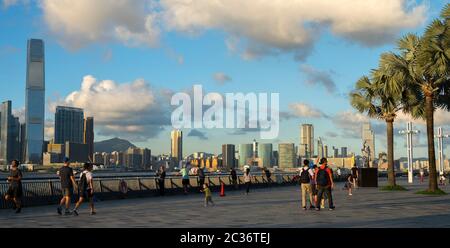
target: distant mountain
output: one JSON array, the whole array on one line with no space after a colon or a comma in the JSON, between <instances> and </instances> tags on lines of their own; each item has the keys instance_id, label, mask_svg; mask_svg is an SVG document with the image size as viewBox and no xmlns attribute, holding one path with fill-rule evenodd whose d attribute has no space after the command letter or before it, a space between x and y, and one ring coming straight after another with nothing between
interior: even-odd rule
<instances>
[{"instance_id":1,"label":"distant mountain","mask_svg":"<svg viewBox=\"0 0 450 248\"><path fill-rule=\"evenodd\" d=\"M109 153L115 151L124 151L131 147L132 148L136 148L136 146L130 142L126 140L118 138L114 138L112 139L106 140L94 143L94 151L97 152L107 152Z\"/></svg>"}]
</instances>

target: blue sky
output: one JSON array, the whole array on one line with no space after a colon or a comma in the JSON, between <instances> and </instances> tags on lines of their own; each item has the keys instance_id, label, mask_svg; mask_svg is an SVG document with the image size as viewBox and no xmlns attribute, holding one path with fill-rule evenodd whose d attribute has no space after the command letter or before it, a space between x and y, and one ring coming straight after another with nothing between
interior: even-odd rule
<instances>
[{"instance_id":1,"label":"blue sky","mask_svg":"<svg viewBox=\"0 0 450 248\"><path fill-rule=\"evenodd\" d=\"M51 138L52 105L63 104L86 108L96 119L96 141L117 136L129 139L138 146L149 147L154 154L167 153L170 147L170 123L160 123L155 119L167 117L169 99L162 92L188 91L195 84L201 84L206 92L275 92L280 93L280 110L293 114L293 118L282 119L279 139L261 142L299 142L299 124L314 123L316 137L321 136L329 146L348 146L350 151L359 152L362 142L358 137L362 116L354 113L346 96L358 78L377 66L379 54L395 49L395 38L407 32L421 33L427 23L438 15L440 10L448 1L412 1L392 0L375 6L373 1L357 1L341 0L330 3L332 9L316 15L317 7L313 1L303 1L308 12L282 12L290 8L291 0L271 6L257 5L257 1L248 1L242 8L255 7L243 14L230 0L220 9L206 1L197 1L195 6L179 6L176 1L130 1L126 7L103 0L95 1L65 1L43 0L37 1L3 0L0 14L0 100L13 100L13 108L20 112L24 108L26 44L28 38L43 38L46 46L46 60L47 136ZM233 131L224 129L212 130L200 129L204 136L186 136L191 130L184 130L184 149L186 154L196 151L219 152L221 144L249 143L260 135L254 131L239 135L229 135ZM119 98L95 98L87 100L80 89L83 78L91 74L98 84L105 80L111 80L125 88L137 80L144 80L145 86L138 96L124 92ZM373 121L377 134L377 152L385 151L384 123ZM289 107L298 105L321 112L325 117L317 118ZM425 156L425 137L423 132L417 139L416 156ZM404 137L396 136L396 156L405 156ZM232 79L220 85L214 78L215 73L221 73ZM113 116L105 110L110 105L112 109L120 103L127 105ZM119 10L138 13L132 19L121 17ZM299 23L312 24L313 29L291 29ZM369 9L370 20L357 12L361 9ZM331 93L323 86L328 82L337 88ZM268 16L269 20L264 19L264 8L275 9ZM440 121L450 131L447 115ZM80 92L69 101L66 97L75 91ZM388 9L397 8L399 13L390 13ZM395 126L401 128L405 126L403 121ZM150 17L153 25L146 25ZM300 61L294 57L303 54ZM424 129L418 122L417 128Z\"/></svg>"}]
</instances>

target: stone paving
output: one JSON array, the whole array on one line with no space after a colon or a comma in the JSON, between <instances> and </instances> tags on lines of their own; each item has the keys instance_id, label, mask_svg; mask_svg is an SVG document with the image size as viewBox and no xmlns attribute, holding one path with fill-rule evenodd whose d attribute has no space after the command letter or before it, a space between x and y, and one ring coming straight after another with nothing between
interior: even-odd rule
<instances>
[{"instance_id":1,"label":"stone paving","mask_svg":"<svg viewBox=\"0 0 450 248\"><path fill-rule=\"evenodd\" d=\"M427 184L419 185L409 185L403 180L399 180L400 184L405 186L410 190L405 192L384 192L374 188L363 188L357 189L353 196L348 196L346 191L341 190L343 184L339 183L333 193L336 207L336 211L329 211L325 209L319 212L309 210L305 211L300 208L300 187L294 186L260 189L254 190L247 196L241 191L228 191L226 197L220 197L215 192L212 199L217 203L215 207L203 208L203 195L197 194L163 197L131 199L99 202L96 204L98 215L90 216L86 204L79 210L80 216L57 216L56 206L49 206L25 208L22 214L17 215L10 209L0 211L0 228L15 227L110 227L114 228L123 227L183 227L187 228L198 227L374 227L378 228L389 227L450 227L450 195L436 197L432 196L415 195L416 191L426 188ZM445 185L444 190L450 193L450 187ZM383 179L379 184L384 185Z\"/></svg>"}]
</instances>

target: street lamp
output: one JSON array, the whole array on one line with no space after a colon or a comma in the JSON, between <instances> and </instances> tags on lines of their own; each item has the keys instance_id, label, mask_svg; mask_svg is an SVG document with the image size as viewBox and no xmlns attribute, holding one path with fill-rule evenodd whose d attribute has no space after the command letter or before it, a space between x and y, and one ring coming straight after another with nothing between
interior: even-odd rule
<instances>
[{"instance_id":1,"label":"street lamp","mask_svg":"<svg viewBox=\"0 0 450 248\"><path fill-rule=\"evenodd\" d=\"M439 127L438 130L438 135L434 135L436 136L434 137L438 139L438 145L439 163L439 170L440 174L444 172L443 155L443 139L445 138L449 138L450 136L450 135L443 135L442 127Z\"/></svg>"},{"instance_id":2,"label":"street lamp","mask_svg":"<svg viewBox=\"0 0 450 248\"><path fill-rule=\"evenodd\" d=\"M412 138L413 134L417 134L421 131L417 130L413 130L413 127L412 122L408 122L407 124L407 128L408 129L399 131L399 134L406 134L407 146L408 167L408 183L413 183L413 149Z\"/></svg>"}]
</instances>

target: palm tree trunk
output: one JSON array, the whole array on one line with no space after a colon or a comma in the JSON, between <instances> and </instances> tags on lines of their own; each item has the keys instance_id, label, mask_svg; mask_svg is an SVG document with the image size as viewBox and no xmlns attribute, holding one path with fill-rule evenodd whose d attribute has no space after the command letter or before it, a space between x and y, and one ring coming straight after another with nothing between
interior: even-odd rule
<instances>
[{"instance_id":1,"label":"palm tree trunk","mask_svg":"<svg viewBox=\"0 0 450 248\"><path fill-rule=\"evenodd\" d=\"M426 118L427 133L428 145L429 170L429 187L428 191L435 192L438 188L437 182L436 161L435 156L434 133L434 116L433 95L431 94L426 94L425 110Z\"/></svg>"},{"instance_id":2,"label":"palm tree trunk","mask_svg":"<svg viewBox=\"0 0 450 248\"><path fill-rule=\"evenodd\" d=\"M393 124L393 119L389 118L387 120L386 118L387 130L387 149L388 169L388 186L395 186L396 184L395 180L394 159L394 145Z\"/></svg>"}]
</instances>

